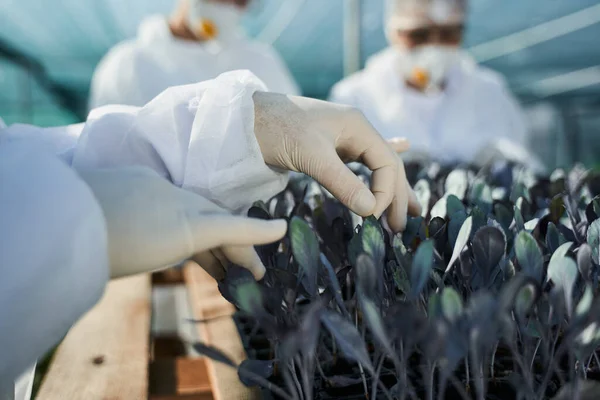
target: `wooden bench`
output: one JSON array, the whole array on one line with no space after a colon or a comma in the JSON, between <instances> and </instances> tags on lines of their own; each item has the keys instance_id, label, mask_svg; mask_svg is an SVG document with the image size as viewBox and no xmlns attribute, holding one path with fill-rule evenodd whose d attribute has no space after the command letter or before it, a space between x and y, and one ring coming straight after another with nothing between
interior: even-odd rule
<instances>
[{"instance_id":1,"label":"wooden bench","mask_svg":"<svg viewBox=\"0 0 600 400\"><path fill-rule=\"evenodd\" d=\"M186 355L172 349L177 348L175 341L167 338L153 338L151 332L153 287L165 283L176 283L179 278L187 291L192 318L200 320L220 316L231 316L235 309L220 295L215 281L197 265L190 263L184 267L183 272L178 279L176 271L156 276L138 276L117 280L110 283L101 301L72 328L57 350L36 398L40 400L136 400L140 399L163 400L248 400L260 398L258 391L244 387L239 381L236 370L202 357ZM212 322L194 325L198 340L220 349L239 363L246 357L234 323L230 318L220 318Z\"/></svg>"}]
</instances>

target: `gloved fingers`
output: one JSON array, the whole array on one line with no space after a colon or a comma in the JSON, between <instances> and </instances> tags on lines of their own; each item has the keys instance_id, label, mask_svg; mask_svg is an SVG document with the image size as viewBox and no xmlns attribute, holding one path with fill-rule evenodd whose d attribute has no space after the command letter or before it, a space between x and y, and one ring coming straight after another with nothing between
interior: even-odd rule
<instances>
[{"instance_id":1,"label":"gloved fingers","mask_svg":"<svg viewBox=\"0 0 600 400\"><path fill-rule=\"evenodd\" d=\"M375 210L377 200L375 196L363 182L344 164L335 151L326 151L320 151L318 156L314 156L307 162L310 166L307 171L303 171L312 177L324 187L335 197L355 213L364 217L372 215Z\"/></svg>"},{"instance_id":2,"label":"gloved fingers","mask_svg":"<svg viewBox=\"0 0 600 400\"><path fill-rule=\"evenodd\" d=\"M404 137L395 137L397 138L388 139L387 141L391 148L397 153L403 153L409 150L410 148L410 143L408 139Z\"/></svg>"},{"instance_id":3,"label":"gloved fingers","mask_svg":"<svg viewBox=\"0 0 600 400\"><path fill-rule=\"evenodd\" d=\"M210 275L216 280L222 280L225 276L225 270L220 260L210 251L204 251L193 256L192 259L195 262L201 267Z\"/></svg>"},{"instance_id":4,"label":"gloved fingers","mask_svg":"<svg viewBox=\"0 0 600 400\"><path fill-rule=\"evenodd\" d=\"M373 213L378 219L390 205L396 194L391 188L397 186L398 176L398 168L392 165L387 165L375 170L371 176L371 189L377 201L375 209Z\"/></svg>"},{"instance_id":5,"label":"gloved fingers","mask_svg":"<svg viewBox=\"0 0 600 400\"><path fill-rule=\"evenodd\" d=\"M397 155L388 144L377 132L361 113L351 113L341 136L336 143L338 151L351 159L360 159L373 172L372 179L372 189L376 194L377 201L374 211L378 217L386 210L395 194L399 180L406 178L403 173L401 178L397 173L399 164L403 167L402 162Z\"/></svg>"},{"instance_id":6,"label":"gloved fingers","mask_svg":"<svg viewBox=\"0 0 600 400\"><path fill-rule=\"evenodd\" d=\"M407 211L409 215L413 216L417 216L421 215L422 209L417 197L408 180L405 169L404 164L402 160L400 160L398 165L399 170L398 175L403 182L405 189L404 189L408 196L408 202Z\"/></svg>"},{"instance_id":7,"label":"gloved fingers","mask_svg":"<svg viewBox=\"0 0 600 400\"><path fill-rule=\"evenodd\" d=\"M387 165L395 165L397 161L397 156L389 145L359 111L347 113L345 124L340 136L336 138L335 144L337 153L346 160L361 160L370 170L375 170Z\"/></svg>"},{"instance_id":8,"label":"gloved fingers","mask_svg":"<svg viewBox=\"0 0 600 400\"><path fill-rule=\"evenodd\" d=\"M387 221L390 229L395 233L403 231L406 227L407 220L406 213L406 203L402 202L402 198L395 197L391 204L386 213L387 217Z\"/></svg>"},{"instance_id":9,"label":"gloved fingers","mask_svg":"<svg viewBox=\"0 0 600 400\"><path fill-rule=\"evenodd\" d=\"M272 243L282 238L285 234L287 230L287 224L285 220L263 220L238 216L213 214L210 215L202 214L200 210L197 214L188 218L194 248L192 253L198 253L207 250L229 245L248 246L267 244Z\"/></svg>"},{"instance_id":10,"label":"gloved fingers","mask_svg":"<svg viewBox=\"0 0 600 400\"><path fill-rule=\"evenodd\" d=\"M421 214L421 207L417 199L417 197L407 180L404 165L400 160L398 167L398 178L395 195L387 214L389 227L395 232L403 231L405 229L407 221L407 213L413 216L417 216Z\"/></svg>"},{"instance_id":11,"label":"gloved fingers","mask_svg":"<svg viewBox=\"0 0 600 400\"><path fill-rule=\"evenodd\" d=\"M396 189L396 193L387 212L387 219L390 229L394 232L404 231L407 221L407 212L409 195L407 190L409 185L403 184L399 184Z\"/></svg>"},{"instance_id":12,"label":"gloved fingers","mask_svg":"<svg viewBox=\"0 0 600 400\"><path fill-rule=\"evenodd\" d=\"M247 269L251 272L256 280L262 279L265 275L266 269L255 250L252 246L224 246L220 248L228 261Z\"/></svg>"}]
</instances>

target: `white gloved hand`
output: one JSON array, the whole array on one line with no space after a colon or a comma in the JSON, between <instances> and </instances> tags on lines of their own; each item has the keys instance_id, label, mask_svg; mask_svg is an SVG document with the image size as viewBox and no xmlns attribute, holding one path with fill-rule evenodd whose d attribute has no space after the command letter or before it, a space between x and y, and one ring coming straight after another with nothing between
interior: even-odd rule
<instances>
[{"instance_id":1,"label":"white gloved hand","mask_svg":"<svg viewBox=\"0 0 600 400\"><path fill-rule=\"evenodd\" d=\"M156 270L174 265L192 257L217 280L223 276L226 259L248 269L258 280L264 276L265 268L252 246L274 242L285 235L287 224L284 220L267 221L234 216L200 196L176 187L149 169L138 167L127 168L79 171L80 175L92 190L102 209L107 222L109 256L110 260L111 278Z\"/></svg>"},{"instance_id":2,"label":"white gloved hand","mask_svg":"<svg viewBox=\"0 0 600 400\"><path fill-rule=\"evenodd\" d=\"M335 104L308 98L261 92L256 92L253 97L255 108L255 134L265 161L269 166L304 173L314 178L354 212L362 216L374 215L378 217L387 210L388 223L394 231L404 230L408 213L420 216L420 207L407 181L402 161L359 111L349 106ZM348 169L344 162L360 160L373 172L370 190Z\"/></svg>"}]
</instances>

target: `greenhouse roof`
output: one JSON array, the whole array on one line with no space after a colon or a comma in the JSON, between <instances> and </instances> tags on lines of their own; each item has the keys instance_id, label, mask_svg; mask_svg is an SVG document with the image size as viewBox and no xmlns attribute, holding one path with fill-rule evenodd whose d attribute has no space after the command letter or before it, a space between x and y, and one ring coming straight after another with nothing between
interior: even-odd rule
<instances>
[{"instance_id":1,"label":"greenhouse roof","mask_svg":"<svg viewBox=\"0 0 600 400\"><path fill-rule=\"evenodd\" d=\"M0 66L0 116L12 102L26 108L27 102L46 102L51 109L58 101L69 110L84 104L90 79L96 64L106 51L117 42L135 36L138 23L147 15L157 13L168 14L175 0L69 0L41 2L37 0L5 0L0 7L0 50L7 59L19 61L20 67L3 62ZM480 61L504 74L515 92L526 99L548 98L569 101L597 101L600 93L600 5L597 0L472 0L466 45ZM256 0L245 22L249 34L274 44L283 56L307 95L326 97L329 87L343 76L343 0ZM363 60L386 45L382 29L383 1L362 0L361 51ZM32 83L21 78L22 66L33 67L42 79Z\"/></svg>"}]
</instances>

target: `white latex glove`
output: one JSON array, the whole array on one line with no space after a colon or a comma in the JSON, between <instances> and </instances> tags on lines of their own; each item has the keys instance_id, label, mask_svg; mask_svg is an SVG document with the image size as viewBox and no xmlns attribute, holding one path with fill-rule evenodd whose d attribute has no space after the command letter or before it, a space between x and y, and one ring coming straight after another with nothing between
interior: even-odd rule
<instances>
[{"instance_id":1,"label":"white latex glove","mask_svg":"<svg viewBox=\"0 0 600 400\"><path fill-rule=\"evenodd\" d=\"M273 167L304 173L314 178L350 209L361 216L374 215L378 217L387 210L388 223L394 231L404 230L408 213L420 216L420 207L407 181L402 161L359 111L351 107L308 98L261 92L256 92L253 97L255 108L255 134L265 162ZM359 160L373 171L370 191L343 163Z\"/></svg>"},{"instance_id":2,"label":"white latex glove","mask_svg":"<svg viewBox=\"0 0 600 400\"><path fill-rule=\"evenodd\" d=\"M217 279L222 277L226 259L250 270L257 279L263 278L265 268L252 246L274 242L285 235L287 224L282 220L267 221L234 216L200 196L176 187L150 169L139 167L129 167L118 169L106 169L79 171L82 178L90 187L102 208L107 224L111 278L162 269L193 257L210 274Z\"/></svg>"}]
</instances>

